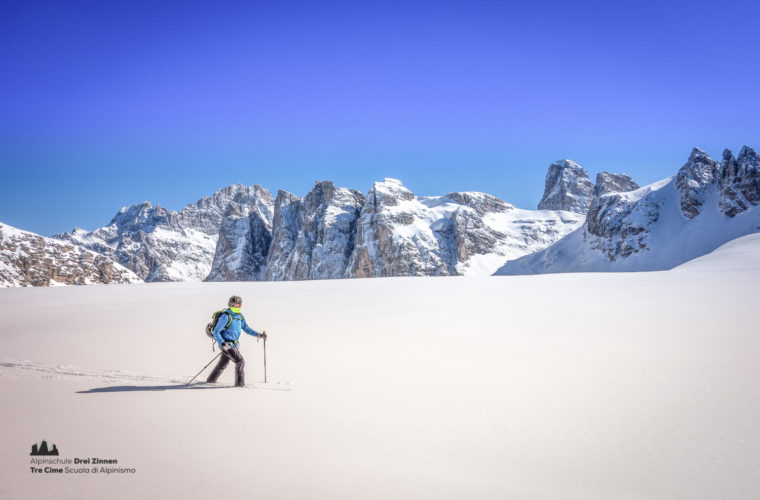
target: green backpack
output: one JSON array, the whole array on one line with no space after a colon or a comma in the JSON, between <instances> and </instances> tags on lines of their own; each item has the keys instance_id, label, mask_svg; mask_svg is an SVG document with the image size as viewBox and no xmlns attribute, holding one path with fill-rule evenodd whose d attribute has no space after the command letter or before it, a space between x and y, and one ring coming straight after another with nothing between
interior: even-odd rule
<instances>
[{"instance_id":1,"label":"green backpack","mask_svg":"<svg viewBox=\"0 0 760 500\"><path fill-rule=\"evenodd\" d=\"M227 309L223 310L215 311L212 315L212 321L206 325L206 329L205 329L207 336L212 339L212 351L216 350L215 349L215 341L213 337L213 332L217 325L222 315L225 314L229 318L223 330L222 331L226 330L230 325L232 321L232 316L229 314L227 314Z\"/></svg>"}]
</instances>

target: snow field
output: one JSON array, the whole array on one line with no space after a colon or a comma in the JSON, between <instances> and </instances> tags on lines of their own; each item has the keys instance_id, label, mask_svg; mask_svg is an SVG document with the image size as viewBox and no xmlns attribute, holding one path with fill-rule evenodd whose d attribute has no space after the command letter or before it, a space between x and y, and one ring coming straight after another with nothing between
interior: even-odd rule
<instances>
[{"instance_id":1,"label":"snow field","mask_svg":"<svg viewBox=\"0 0 760 500\"><path fill-rule=\"evenodd\" d=\"M0 465L0 498L208 498L224 491L228 498L286 499L489 498L753 498L760 483L760 394L757 388L760 348L754 304L760 269L706 273L696 268L650 273L567 274L506 277L407 278L291 282L170 283L0 290L0 396L4 400L5 425L0 426L4 448ZM290 391L263 390L262 344L243 334L242 346L250 392L226 388L181 389L181 385L214 356L202 327L232 293L244 297L243 312L252 328L267 331L268 389L286 386ZM29 446L44 439L59 446L62 456L99 455L138 469L134 475L44 477L28 473ZM231 364L221 381L232 382Z\"/></svg>"}]
</instances>

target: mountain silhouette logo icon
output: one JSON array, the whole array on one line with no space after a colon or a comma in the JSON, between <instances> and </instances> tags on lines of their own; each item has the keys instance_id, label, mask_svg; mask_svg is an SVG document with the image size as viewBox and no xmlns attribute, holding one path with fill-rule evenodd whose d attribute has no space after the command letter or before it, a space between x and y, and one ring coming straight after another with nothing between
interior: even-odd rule
<instances>
[{"instance_id":1,"label":"mountain silhouette logo icon","mask_svg":"<svg viewBox=\"0 0 760 500\"><path fill-rule=\"evenodd\" d=\"M44 439L39 446L36 443L32 445L30 456L56 456L60 454L55 444L53 444L50 450L47 443Z\"/></svg>"}]
</instances>

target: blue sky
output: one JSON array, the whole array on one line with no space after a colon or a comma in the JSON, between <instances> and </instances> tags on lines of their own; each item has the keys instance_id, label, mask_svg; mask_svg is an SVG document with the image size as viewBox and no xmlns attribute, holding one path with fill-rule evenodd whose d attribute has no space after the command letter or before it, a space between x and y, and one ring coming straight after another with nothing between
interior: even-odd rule
<instances>
[{"instance_id":1,"label":"blue sky","mask_svg":"<svg viewBox=\"0 0 760 500\"><path fill-rule=\"evenodd\" d=\"M571 157L594 175L603 170L629 173L642 185L674 174L696 144L718 159L723 148L760 147L760 44L757 2L281 2L36 2L5 0L0 17L0 221L46 235L82 227L90 229L106 224L121 206L147 200L175 210L232 183L260 184L271 190L284 189L304 196L318 179L367 192L373 181L396 176L418 195L442 194L456 190L483 190L524 208L534 208L542 193L546 169L553 160Z\"/></svg>"}]
</instances>

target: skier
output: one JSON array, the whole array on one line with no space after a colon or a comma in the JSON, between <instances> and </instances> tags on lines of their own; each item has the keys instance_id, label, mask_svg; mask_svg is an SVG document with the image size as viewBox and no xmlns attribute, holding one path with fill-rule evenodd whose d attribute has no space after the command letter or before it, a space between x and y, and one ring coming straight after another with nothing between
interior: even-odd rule
<instances>
[{"instance_id":1,"label":"skier","mask_svg":"<svg viewBox=\"0 0 760 500\"><path fill-rule=\"evenodd\" d=\"M235 387L245 387L244 376L244 366L245 362L238 348L241 329L249 334L264 339L268 338L266 334L257 332L248 326L241 312L242 298L238 296L231 296L228 302L228 308L219 319L213 331L213 337L222 350L222 356L217 364L207 379L207 383L215 383L231 360L236 364ZM230 321L229 327L225 325Z\"/></svg>"}]
</instances>

